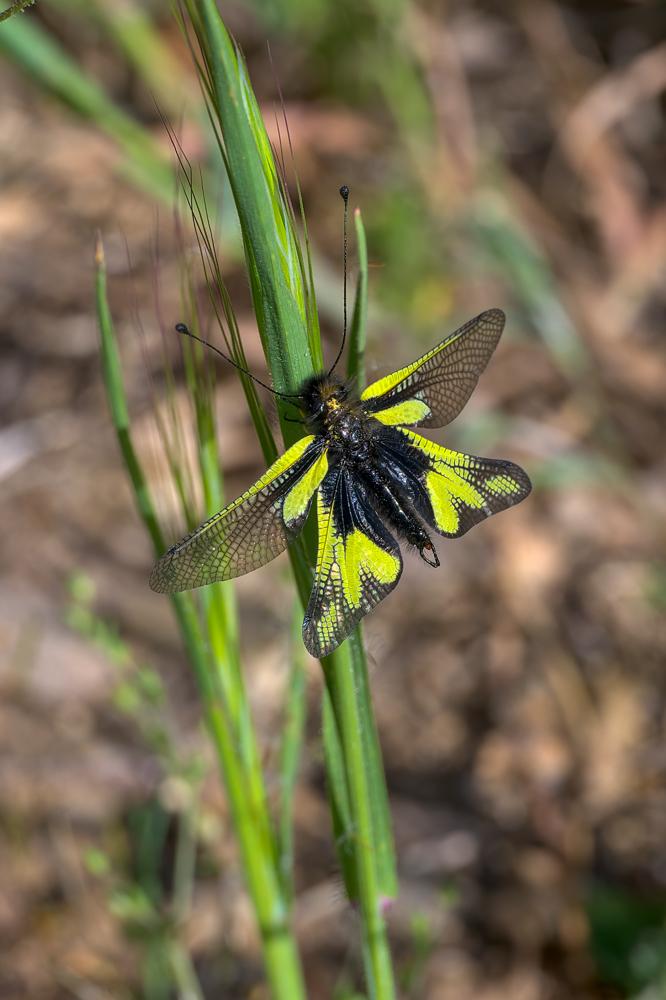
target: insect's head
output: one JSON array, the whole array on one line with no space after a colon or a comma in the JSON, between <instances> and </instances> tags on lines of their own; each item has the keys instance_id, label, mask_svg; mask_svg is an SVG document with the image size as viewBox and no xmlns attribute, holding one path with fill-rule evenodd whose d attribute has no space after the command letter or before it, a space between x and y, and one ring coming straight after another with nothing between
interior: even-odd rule
<instances>
[{"instance_id":1,"label":"insect's head","mask_svg":"<svg viewBox=\"0 0 666 1000\"><path fill-rule=\"evenodd\" d=\"M314 429L325 422L327 414L334 410L348 398L349 388L340 378L325 373L321 373L306 380L301 389L301 401L300 405L305 417L305 422Z\"/></svg>"}]
</instances>

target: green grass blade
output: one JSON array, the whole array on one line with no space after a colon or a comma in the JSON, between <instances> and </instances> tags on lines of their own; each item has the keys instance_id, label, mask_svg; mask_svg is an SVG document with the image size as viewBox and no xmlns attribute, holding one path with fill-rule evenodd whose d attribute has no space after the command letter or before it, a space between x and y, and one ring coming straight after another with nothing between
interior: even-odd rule
<instances>
[{"instance_id":1,"label":"green grass blade","mask_svg":"<svg viewBox=\"0 0 666 1000\"><path fill-rule=\"evenodd\" d=\"M122 3L110 3L106 0L40 0L41 4L49 6L55 11L72 15L76 20L92 22L99 26L105 42L114 44L126 62L138 75L161 108L175 116L182 116L188 97L188 79L184 79L184 74L173 49L164 38L157 25L158 8L154 7L154 17L150 10L143 9L140 0L126 0ZM191 87L194 97L197 90Z\"/></svg>"},{"instance_id":2,"label":"green grass blade","mask_svg":"<svg viewBox=\"0 0 666 1000\"><path fill-rule=\"evenodd\" d=\"M359 675L361 665L356 651L361 647L360 636L353 637L322 661L329 695L337 727L344 762L351 829L343 836L340 847L345 851L349 835L354 847L354 871L351 882L358 887L362 924L362 943L366 983L372 1000L389 1000L395 996L393 973L383 911L385 902L380 881L380 873L383 869L379 862L375 839L377 835L376 823L386 816L373 808L373 788L380 791L383 786L383 773L377 774L376 758L368 753L369 739L366 730L372 707ZM335 792L335 802L344 803L342 790ZM392 843L390 826L384 835L385 842ZM328 775L330 780L338 775Z\"/></svg>"},{"instance_id":3,"label":"green grass blade","mask_svg":"<svg viewBox=\"0 0 666 1000\"><path fill-rule=\"evenodd\" d=\"M486 255L497 269L504 273L518 300L524 305L536 329L562 371L569 377L579 377L589 364L585 348L556 290L554 277L547 262L529 235L512 214L509 204L502 199L481 197L476 199L469 221L470 225Z\"/></svg>"},{"instance_id":4,"label":"green grass blade","mask_svg":"<svg viewBox=\"0 0 666 1000\"><path fill-rule=\"evenodd\" d=\"M364 769L368 776L365 793L370 803L370 833L376 878L375 892L380 908L396 898L398 889L395 855L388 798L377 731L372 706L365 654L359 633L354 633L342 648L351 660L356 700L356 714L363 745ZM345 768L345 755L341 742L342 728L353 724L353 717L343 718L345 709L340 700L335 682L337 664L325 675L334 684L329 686L324 696L322 735L328 780L327 791L332 814L336 848L349 898L357 902L360 898L359 873L354 848L356 831Z\"/></svg>"},{"instance_id":5,"label":"green grass blade","mask_svg":"<svg viewBox=\"0 0 666 1000\"><path fill-rule=\"evenodd\" d=\"M119 352L106 292L106 273L104 252L101 239L98 235L95 251L97 311L101 337L101 349L102 371L113 423L132 486L139 513L146 527L156 553L161 553L166 547L146 481L131 440L129 415L126 400Z\"/></svg>"},{"instance_id":6,"label":"green grass blade","mask_svg":"<svg viewBox=\"0 0 666 1000\"><path fill-rule=\"evenodd\" d=\"M125 167L135 181L155 196L166 202L173 201L174 183L171 168L155 142L142 126L118 108L107 96L98 84L85 75L56 41L36 21L25 18L15 18L0 31L0 50L43 88L56 96L82 116L92 121L116 141L126 154Z\"/></svg>"},{"instance_id":7,"label":"green grass blade","mask_svg":"<svg viewBox=\"0 0 666 1000\"><path fill-rule=\"evenodd\" d=\"M377 872L377 890L383 901L393 899L397 894L397 876L388 800L376 727L372 710L366 660L362 641L358 630L347 643L351 650L356 681L357 705L364 745L364 755L374 779L367 784L371 805L372 838ZM358 208L353 212L357 242L359 273L350 332L347 375L355 381L359 392L365 387L365 351L367 332L368 294L368 260L366 236L361 214ZM337 749L335 736L330 730L330 726L325 726L326 753L332 767L336 768ZM350 880L350 889L357 875L349 870L346 841L342 838L339 853L346 880ZM344 816L338 801L334 815Z\"/></svg>"},{"instance_id":8,"label":"green grass blade","mask_svg":"<svg viewBox=\"0 0 666 1000\"><path fill-rule=\"evenodd\" d=\"M336 851L340 865L348 898L353 901L360 900L360 887L358 883L354 828L345 767L345 760L335 713L328 689L325 689L322 703L322 739L327 780L326 788L331 814Z\"/></svg>"},{"instance_id":9,"label":"green grass blade","mask_svg":"<svg viewBox=\"0 0 666 1000\"><path fill-rule=\"evenodd\" d=\"M194 228L210 298L227 351L239 369L239 374L252 420L267 464L271 464L277 456L278 452L268 418L259 398L255 382L247 373L247 363L230 296L223 277L216 247L215 235L209 212L204 184L200 182L198 192L195 187L192 168L171 129L170 134L178 160L181 177L181 185ZM201 337L201 332L193 305L195 297L190 286L187 291L186 297L196 321L193 325L194 332ZM192 279L188 274L188 282L191 287Z\"/></svg>"},{"instance_id":10,"label":"green grass blade","mask_svg":"<svg viewBox=\"0 0 666 1000\"><path fill-rule=\"evenodd\" d=\"M354 667L355 687L365 755L369 772L374 778L368 782L368 794L370 799L372 831L377 878L377 891L380 897L382 907L397 897L398 884L395 853L389 804L378 734L373 712L366 657L361 635L357 630L350 638L347 645L351 648Z\"/></svg>"},{"instance_id":11,"label":"green grass blade","mask_svg":"<svg viewBox=\"0 0 666 1000\"><path fill-rule=\"evenodd\" d=\"M302 612L297 602L292 624L291 663L288 680L281 741L279 771L280 794L278 812L278 857L284 892L288 895L293 894L293 859L294 792L298 775L298 767L304 738L306 714L306 683L305 656L300 636Z\"/></svg>"},{"instance_id":12,"label":"green grass blade","mask_svg":"<svg viewBox=\"0 0 666 1000\"><path fill-rule=\"evenodd\" d=\"M185 0L202 50L207 71L206 87L210 92L222 139L229 178L240 221L258 325L276 387L280 391L293 392L312 371L313 363L308 341L305 310L305 289L290 214L283 195L271 148L249 80L243 59L226 30L213 0Z\"/></svg>"},{"instance_id":13,"label":"green grass blade","mask_svg":"<svg viewBox=\"0 0 666 1000\"><path fill-rule=\"evenodd\" d=\"M304 996L303 980L294 940L288 924L288 904L282 892L276 860L276 849L251 721L249 707L243 685L235 646L225 626L220 586L202 590L205 633L192 594L174 594L171 598L189 659L196 677L209 734L214 746L226 788L248 886L257 916L268 977L276 1000L301 1000ZM133 445L117 342L106 294L106 275L102 243L98 240L96 251L96 298L102 346L103 374L113 422L141 516L151 537L156 554L162 554L165 545L146 480Z\"/></svg>"},{"instance_id":14,"label":"green grass blade","mask_svg":"<svg viewBox=\"0 0 666 1000\"><path fill-rule=\"evenodd\" d=\"M314 373L313 354L309 347L306 283L291 217L243 60L228 34L213 0L184 0L203 57L202 80L213 124L217 123L220 148L239 216L258 326L275 385L281 391L295 391L305 378ZM379 802L386 789L376 746L367 679L358 675L365 669L360 638L357 645L347 642L323 662L329 696L338 736L343 766L328 774L334 800L342 804L338 821L346 827L341 838L353 845L354 877L361 909L364 963L370 996L385 1000L394 996L393 975L382 909L383 899L381 874L387 866L378 860L375 842L392 843L387 809L373 805L373 788ZM315 554L311 540L307 554L294 546L291 556L301 601L307 603ZM288 444L303 433L283 419L281 428Z\"/></svg>"}]
</instances>

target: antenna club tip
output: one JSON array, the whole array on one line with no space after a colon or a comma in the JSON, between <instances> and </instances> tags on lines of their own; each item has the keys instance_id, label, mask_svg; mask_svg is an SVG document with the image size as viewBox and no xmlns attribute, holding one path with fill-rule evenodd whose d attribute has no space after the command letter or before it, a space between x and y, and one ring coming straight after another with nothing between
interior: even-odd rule
<instances>
[{"instance_id":1,"label":"antenna club tip","mask_svg":"<svg viewBox=\"0 0 666 1000\"><path fill-rule=\"evenodd\" d=\"M346 203L348 200L350 191L348 185L342 185L339 190L340 195Z\"/></svg>"},{"instance_id":2,"label":"antenna club tip","mask_svg":"<svg viewBox=\"0 0 666 1000\"><path fill-rule=\"evenodd\" d=\"M189 330L185 323L180 322L175 325L175 331L182 334L189 335Z\"/></svg>"}]
</instances>

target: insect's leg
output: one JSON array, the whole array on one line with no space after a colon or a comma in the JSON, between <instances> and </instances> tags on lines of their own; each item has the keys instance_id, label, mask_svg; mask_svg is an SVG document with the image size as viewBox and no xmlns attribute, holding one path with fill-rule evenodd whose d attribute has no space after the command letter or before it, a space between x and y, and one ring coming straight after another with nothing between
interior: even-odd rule
<instances>
[{"instance_id":1,"label":"insect's leg","mask_svg":"<svg viewBox=\"0 0 666 1000\"><path fill-rule=\"evenodd\" d=\"M422 559L429 565L436 568L440 566L440 561L432 541L426 534L427 541L423 542L419 547L419 553ZM431 558L428 557L430 554Z\"/></svg>"}]
</instances>

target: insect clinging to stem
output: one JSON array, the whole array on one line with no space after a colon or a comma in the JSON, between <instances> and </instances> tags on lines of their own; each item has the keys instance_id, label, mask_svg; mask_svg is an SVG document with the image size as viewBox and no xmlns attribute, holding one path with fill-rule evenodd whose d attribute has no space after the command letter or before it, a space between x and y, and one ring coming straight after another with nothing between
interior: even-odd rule
<instances>
[{"instance_id":1,"label":"insect clinging to stem","mask_svg":"<svg viewBox=\"0 0 666 1000\"><path fill-rule=\"evenodd\" d=\"M163 593L178 592L237 577L260 567L280 554L301 530L316 497L318 547L313 586L303 623L303 642L314 657L329 655L350 633L356 624L396 587L403 568L398 538L415 548L429 566L441 565L430 533L456 539L480 521L525 499L532 488L525 470L510 461L477 457L449 450L418 434L413 427L434 428L449 424L463 409L498 343L506 318L500 309L483 311L412 363L370 384L358 397L334 372L345 346L347 330L347 187L340 190L345 203L344 248L344 316L342 341L336 359L328 371L309 377L295 394L280 393L260 382L276 395L298 401L308 433L287 450L247 491L173 546L157 561L150 578L151 589ZM199 340L181 323L178 331Z\"/></svg>"}]
</instances>

